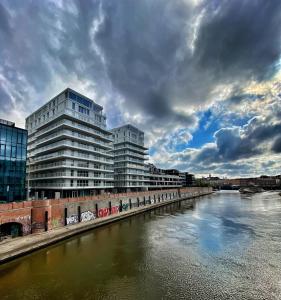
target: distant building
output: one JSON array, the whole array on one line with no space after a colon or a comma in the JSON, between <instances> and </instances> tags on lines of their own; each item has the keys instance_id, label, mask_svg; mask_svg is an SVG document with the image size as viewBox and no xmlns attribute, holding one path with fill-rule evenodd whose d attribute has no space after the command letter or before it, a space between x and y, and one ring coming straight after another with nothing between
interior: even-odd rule
<instances>
[{"instance_id":1,"label":"distant building","mask_svg":"<svg viewBox=\"0 0 281 300\"><path fill-rule=\"evenodd\" d=\"M196 183L195 176L194 174L190 174L189 172L184 172L180 173L180 176L182 180L182 186L185 187L195 186Z\"/></svg>"},{"instance_id":2,"label":"distant building","mask_svg":"<svg viewBox=\"0 0 281 300\"><path fill-rule=\"evenodd\" d=\"M182 179L178 170L174 169L164 169L158 168L154 165L152 164L148 164L147 166L146 164L147 172L146 179L148 187L149 190L160 189L177 188L182 186Z\"/></svg>"},{"instance_id":3,"label":"distant building","mask_svg":"<svg viewBox=\"0 0 281 300\"><path fill-rule=\"evenodd\" d=\"M114 143L114 149L112 153L114 154L114 185L117 190L127 192L132 191L136 191L147 190L146 182L144 177L145 175L145 161L147 153L148 148L144 147L144 132L129 124L113 129L111 131L113 135Z\"/></svg>"},{"instance_id":4,"label":"distant building","mask_svg":"<svg viewBox=\"0 0 281 300\"><path fill-rule=\"evenodd\" d=\"M4 120L0 120L0 202L4 202L21 201L26 199L25 179L26 177L26 162L27 140L27 132L25 129L17 128L14 123Z\"/></svg>"},{"instance_id":5,"label":"distant building","mask_svg":"<svg viewBox=\"0 0 281 300\"><path fill-rule=\"evenodd\" d=\"M112 136L111 132L106 129L106 117L103 113L103 107L97 104L92 100L71 89L67 88L36 111L26 118L26 128L28 131L28 184L31 190L31 194L42 198L47 197L72 197L96 194L113 188L113 156L111 150L113 149Z\"/></svg>"}]
</instances>

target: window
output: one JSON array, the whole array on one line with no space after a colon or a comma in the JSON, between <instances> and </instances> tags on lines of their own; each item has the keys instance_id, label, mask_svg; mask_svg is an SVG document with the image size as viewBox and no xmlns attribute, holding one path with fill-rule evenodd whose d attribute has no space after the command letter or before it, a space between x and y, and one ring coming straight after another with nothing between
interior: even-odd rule
<instances>
[{"instance_id":1,"label":"window","mask_svg":"<svg viewBox=\"0 0 281 300\"><path fill-rule=\"evenodd\" d=\"M1 144L0 147L0 156L5 156L5 144Z\"/></svg>"},{"instance_id":2,"label":"window","mask_svg":"<svg viewBox=\"0 0 281 300\"><path fill-rule=\"evenodd\" d=\"M77 186L88 186L88 180L77 180Z\"/></svg>"},{"instance_id":3,"label":"window","mask_svg":"<svg viewBox=\"0 0 281 300\"><path fill-rule=\"evenodd\" d=\"M75 110L75 103L72 102L72 109Z\"/></svg>"},{"instance_id":4,"label":"window","mask_svg":"<svg viewBox=\"0 0 281 300\"><path fill-rule=\"evenodd\" d=\"M77 102L90 108L92 107L92 103L86 99L71 92L69 92L69 98Z\"/></svg>"},{"instance_id":5,"label":"window","mask_svg":"<svg viewBox=\"0 0 281 300\"><path fill-rule=\"evenodd\" d=\"M88 171L78 171L77 174L78 177L89 177Z\"/></svg>"},{"instance_id":6,"label":"window","mask_svg":"<svg viewBox=\"0 0 281 300\"><path fill-rule=\"evenodd\" d=\"M12 146L12 153L11 157L14 158L16 158L16 146Z\"/></svg>"},{"instance_id":7,"label":"window","mask_svg":"<svg viewBox=\"0 0 281 300\"><path fill-rule=\"evenodd\" d=\"M85 114L89 115L89 110L81 106L79 106L79 112Z\"/></svg>"}]
</instances>

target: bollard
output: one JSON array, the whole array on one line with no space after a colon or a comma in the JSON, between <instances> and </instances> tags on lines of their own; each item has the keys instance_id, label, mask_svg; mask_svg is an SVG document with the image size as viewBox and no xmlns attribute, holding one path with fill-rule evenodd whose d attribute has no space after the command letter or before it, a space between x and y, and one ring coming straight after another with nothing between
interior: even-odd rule
<instances>
[{"instance_id":1,"label":"bollard","mask_svg":"<svg viewBox=\"0 0 281 300\"><path fill-rule=\"evenodd\" d=\"M81 208L82 207L78 206L78 213L77 211L78 215L78 222L81 222Z\"/></svg>"},{"instance_id":2,"label":"bollard","mask_svg":"<svg viewBox=\"0 0 281 300\"><path fill-rule=\"evenodd\" d=\"M68 225L67 224L67 208L64 208L64 226Z\"/></svg>"}]
</instances>

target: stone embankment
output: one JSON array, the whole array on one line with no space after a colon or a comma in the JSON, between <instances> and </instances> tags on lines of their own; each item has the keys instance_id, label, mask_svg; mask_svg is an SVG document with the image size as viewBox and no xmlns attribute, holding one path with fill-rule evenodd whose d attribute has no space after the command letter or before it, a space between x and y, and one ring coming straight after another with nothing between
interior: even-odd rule
<instances>
[{"instance_id":1,"label":"stone embankment","mask_svg":"<svg viewBox=\"0 0 281 300\"><path fill-rule=\"evenodd\" d=\"M0 263L2 263L65 239L88 230L101 226L166 205L188 199L189 199L192 206L194 198L212 193L211 188L182 188L177 189L131 193L104 195L88 197L56 199L28 201L17 203L4 204L0 205L0 226L17 223L21 225L23 237L19 237L5 241L0 243Z\"/></svg>"}]
</instances>

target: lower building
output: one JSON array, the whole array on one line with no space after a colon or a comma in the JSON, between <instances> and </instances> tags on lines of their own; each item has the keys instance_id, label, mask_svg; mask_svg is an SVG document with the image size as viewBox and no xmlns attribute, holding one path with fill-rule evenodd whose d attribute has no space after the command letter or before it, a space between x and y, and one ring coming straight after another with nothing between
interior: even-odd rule
<instances>
[{"instance_id":1,"label":"lower building","mask_svg":"<svg viewBox=\"0 0 281 300\"><path fill-rule=\"evenodd\" d=\"M114 147L113 151L114 157L114 184L115 190L121 192L125 192L140 191L147 190L147 186L145 178L145 162L147 153L145 152L148 150L144 145L144 133L140 130L133 126L129 124L113 129L111 131L113 135L114 143Z\"/></svg>"},{"instance_id":2,"label":"lower building","mask_svg":"<svg viewBox=\"0 0 281 300\"><path fill-rule=\"evenodd\" d=\"M15 127L15 124L11 122L3 120L0 120L0 202L5 202L22 201L26 199L25 179L26 175L26 162L27 140L27 131L23 129Z\"/></svg>"},{"instance_id":3,"label":"lower building","mask_svg":"<svg viewBox=\"0 0 281 300\"><path fill-rule=\"evenodd\" d=\"M182 186L182 179L178 170L174 169L161 169L152 164L147 164L146 167L146 177L145 175L147 185L149 190L164 189L177 188Z\"/></svg>"},{"instance_id":4,"label":"lower building","mask_svg":"<svg viewBox=\"0 0 281 300\"><path fill-rule=\"evenodd\" d=\"M180 176L182 180L182 186L185 187L195 186L196 183L195 176L194 174L190 174L189 172L184 172L180 173Z\"/></svg>"}]
</instances>

